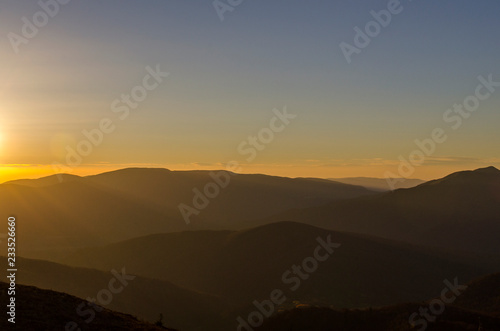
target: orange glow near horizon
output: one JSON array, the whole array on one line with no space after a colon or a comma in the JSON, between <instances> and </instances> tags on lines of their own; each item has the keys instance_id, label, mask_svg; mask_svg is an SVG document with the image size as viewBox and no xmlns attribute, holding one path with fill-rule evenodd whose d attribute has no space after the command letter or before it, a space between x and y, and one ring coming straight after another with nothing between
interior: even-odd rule
<instances>
[{"instance_id":1,"label":"orange glow near horizon","mask_svg":"<svg viewBox=\"0 0 500 331\"><path fill-rule=\"evenodd\" d=\"M296 177L334 178L353 177L368 177L383 178L386 171L390 171L397 174L397 166L384 164L365 166L367 165L345 166L341 165L335 166L311 165L292 165L242 164L238 173L249 174L262 174L295 178ZM146 168L166 168L173 171L212 170L227 170L226 165L222 164L218 164L201 166L196 164L168 164L164 165L154 164L99 164L95 165L81 166L73 169L69 169L65 173L83 176L93 175L125 168L137 167ZM11 164L13 165L0 165L0 183L4 183L8 181L22 179L34 179L53 175L59 173L50 165ZM500 169L500 163L496 162L493 164L470 164L470 168L462 165L449 166L451 165L424 165L416 169L414 175L409 177L427 180L440 178L454 172L466 170L471 170L492 165Z\"/></svg>"}]
</instances>

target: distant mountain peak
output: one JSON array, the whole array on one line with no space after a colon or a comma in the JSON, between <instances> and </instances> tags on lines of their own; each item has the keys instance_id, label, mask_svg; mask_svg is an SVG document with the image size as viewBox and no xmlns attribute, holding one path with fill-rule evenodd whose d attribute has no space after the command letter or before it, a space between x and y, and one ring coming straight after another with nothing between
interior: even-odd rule
<instances>
[{"instance_id":1,"label":"distant mountain peak","mask_svg":"<svg viewBox=\"0 0 500 331\"><path fill-rule=\"evenodd\" d=\"M391 191L394 189L406 188L410 188L415 187L421 184L425 183L425 181L420 179L406 178L392 178L395 185L394 188L389 185L387 178L360 177L347 177L343 178L327 178L330 180L346 184L361 186L374 191Z\"/></svg>"},{"instance_id":2,"label":"distant mountain peak","mask_svg":"<svg viewBox=\"0 0 500 331\"><path fill-rule=\"evenodd\" d=\"M33 187L41 187L53 185L65 182L75 181L73 180L81 179L82 177L76 175L64 173L55 174L35 179L21 179L8 181L2 184L12 184Z\"/></svg>"},{"instance_id":3,"label":"distant mountain peak","mask_svg":"<svg viewBox=\"0 0 500 331\"><path fill-rule=\"evenodd\" d=\"M427 182L423 186L429 185L433 185L441 183L455 184L462 183L462 184L469 183L480 183L489 182L490 180L500 178L500 170L493 166L483 168L479 168L475 170L461 171L453 173L440 179L435 180Z\"/></svg>"},{"instance_id":4,"label":"distant mountain peak","mask_svg":"<svg viewBox=\"0 0 500 331\"><path fill-rule=\"evenodd\" d=\"M493 166L488 166L490 167L480 168L473 171L477 173L490 174L500 174L500 170L497 168Z\"/></svg>"},{"instance_id":5,"label":"distant mountain peak","mask_svg":"<svg viewBox=\"0 0 500 331\"><path fill-rule=\"evenodd\" d=\"M93 177L101 175L112 174L122 174L139 173L148 174L155 173L159 173L163 172L167 173L172 172L172 171L166 168L152 167L130 167L126 168L123 168L115 170L108 171L95 175L91 175L86 177Z\"/></svg>"}]
</instances>

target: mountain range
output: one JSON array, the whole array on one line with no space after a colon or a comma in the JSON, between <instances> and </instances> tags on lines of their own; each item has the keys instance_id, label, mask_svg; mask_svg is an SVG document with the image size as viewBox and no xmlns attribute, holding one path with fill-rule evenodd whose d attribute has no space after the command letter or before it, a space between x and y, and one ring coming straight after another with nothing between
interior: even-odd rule
<instances>
[{"instance_id":1,"label":"mountain range","mask_svg":"<svg viewBox=\"0 0 500 331\"><path fill-rule=\"evenodd\" d=\"M64 175L60 176L52 176L36 180L18 180L0 185L0 216L8 218L14 210L19 221L19 235L24 244L19 249L19 253L26 257L50 259L77 248L109 243L148 234L199 229L242 229L250 226L252 221L297 207L318 206L330 201L367 195L375 193L362 187L314 179L296 179L259 175L234 175L228 172L190 171L170 171L166 169L140 169L132 168L86 177ZM203 195L207 185L216 186L215 178L229 182L224 188L218 186L220 193L216 198L209 199L206 207L198 210L199 215L192 215L188 225L180 210L179 205L193 207L197 189Z\"/></svg>"},{"instance_id":2,"label":"mountain range","mask_svg":"<svg viewBox=\"0 0 500 331\"><path fill-rule=\"evenodd\" d=\"M233 309L241 314L252 310L254 301L265 300L273 289L281 289L287 299L279 308L292 308L294 302L343 308L359 308L425 300L441 290L443 280L457 278L463 283L496 270L477 263L472 263L464 257L373 237L327 230L299 223L284 222L266 225L241 231L197 231L151 235L101 247L84 249L61 261L67 264L104 270L108 270L124 265L132 272L146 277L164 280L180 286L227 299ZM340 244L324 262L318 262L317 269L309 273L304 262L308 257L312 257L320 242L330 242ZM294 272L293 265L301 267L303 276Z\"/></svg>"},{"instance_id":3,"label":"mountain range","mask_svg":"<svg viewBox=\"0 0 500 331\"><path fill-rule=\"evenodd\" d=\"M450 304L445 304L441 314L434 315L430 314L429 320L421 316L417 318L411 317L422 308L431 312L431 303L438 298L419 303L408 303L376 308L348 310L337 310L325 307L304 306L281 312L269 318L259 330L268 331L281 331L298 330L319 331L338 330L345 331L349 330L372 331L399 330L441 330L464 331L471 330L494 331L500 329L500 285L500 273L486 276L468 283L466 289ZM414 320L415 324L412 328L410 320Z\"/></svg>"},{"instance_id":4,"label":"mountain range","mask_svg":"<svg viewBox=\"0 0 500 331\"><path fill-rule=\"evenodd\" d=\"M327 178L333 181L351 185L361 186L374 191L378 191L382 192L386 191L390 191L394 189L407 188L411 188L419 185L424 183L426 181L420 179L398 178L391 178L387 179L383 178L359 177L347 177L343 178ZM389 182L395 186L393 187L390 186Z\"/></svg>"},{"instance_id":5,"label":"mountain range","mask_svg":"<svg viewBox=\"0 0 500 331\"><path fill-rule=\"evenodd\" d=\"M391 192L328 203L322 206L294 209L261 221L263 223L286 221L302 222L333 230L355 232L422 245L489 254L498 254L500 249L500 170L493 167L455 173L438 180L433 180L409 189L399 189Z\"/></svg>"},{"instance_id":6,"label":"mountain range","mask_svg":"<svg viewBox=\"0 0 500 331\"><path fill-rule=\"evenodd\" d=\"M80 298L78 303L69 307L75 312L80 305L84 304L80 311L93 310L87 304L87 299L92 298L99 305L117 311L133 315L152 323L158 320L161 313L164 317L164 324L180 330L203 330L203 326L220 321L224 313L228 311L230 307L225 299L183 288L168 282L139 276L133 273L125 266L104 271L82 268L76 268L47 261L16 258L19 271L16 278L16 283L69 294ZM0 257L0 264L7 265L6 257ZM112 293L112 295L98 294L104 290ZM24 296L22 287L16 296Z\"/></svg>"},{"instance_id":7,"label":"mountain range","mask_svg":"<svg viewBox=\"0 0 500 331\"><path fill-rule=\"evenodd\" d=\"M156 331L177 331L169 328L163 328L140 320L130 315L112 311L103 307L98 307L99 313L92 316L79 314L76 309L81 303L81 299L64 293L48 290L41 289L31 286L17 285L17 290L19 294L16 297L16 315L15 324L8 322L7 318L0 319L0 328L3 330L72 330L89 330L106 331L113 330L120 331L133 330ZM2 281L0 284L0 301L5 302L10 299L7 294L9 285Z\"/></svg>"},{"instance_id":8,"label":"mountain range","mask_svg":"<svg viewBox=\"0 0 500 331\"><path fill-rule=\"evenodd\" d=\"M166 169L125 169L92 176L56 175L34 180L17 180L0 185L0 217L16 216L18 283L39 288L20 287L20 300L39 302L52 299L54 307L64 304L60 314L65 320L70 312L121 279L130 280L104 307L111 310L101 316L102 323L125 328L156 328L153 324L162 313L164 325L180 330L233 330L272 300L280 301L272 309L272 316L263 320L262 330L409 330L411 313L436 301L445 281L459 282L468 286L427 330L441 330L496 329L500 318L499 268L500 263L500 170L490 167L469 171L464 171L411 187L382 192L373 185L355 185L315 178L289 178L260 175L237 175L224 171L170 171ZM186 222L180 210L180 205L196 207L197 203L207 204ZM43 311L27 301L28 312L43 330ZM0 257L0 264L7 265L6 257ZM139 318L117 314L112 311L130 314Z\"/></svg>"}]
</instances>

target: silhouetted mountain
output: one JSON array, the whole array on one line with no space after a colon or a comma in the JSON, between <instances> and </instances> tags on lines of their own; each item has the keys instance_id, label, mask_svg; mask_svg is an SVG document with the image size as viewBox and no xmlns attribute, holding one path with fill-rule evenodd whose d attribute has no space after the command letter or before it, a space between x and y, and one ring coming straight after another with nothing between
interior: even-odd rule
<instances>
[{"instance_id":1,"label":"silhouetted mountain","mask_svg":"<svg viewBox=\"0 0 500 331\"><path fill-rule=\"evenodd\" d=\"M219 187L209 171L170 171L166 169L125 169L89 177L73 177L59 184L54 184L55 176L30 182L32 187L12 183L0 185L0 216L6 219L13 212L18 218L18 234L21 241L18 254L25 256L49 259L74 248L103 244L149 234L196 229L242 229L252 221L294 208L320 205L330 201L366 195L373 193L365 188L323 180L297 179L259 175L233 175L227 172L216 172L220 181L230 181L226 188ZM193 207L194 190L205 191L204 187L210 183L208 193L218 187L220 192L217 197L205 200L208 206L198 210L199 215L192 215L191 224L187 225L179 209L180 203Z\"/></svg>"},{"instance_id":2,"label":"silhouetted mountain","mask_svg":"<svg viewBox=\"0 0 500 331\"><path fill-rule=\"evenodd\" d=\"M164 324L181 330L205 330L205 327L220 321L222 314L230 308L225 300L214 296L198 293L172 284L168 282L137 276L132 280L127 277L134 277L127 266L116 267L116 274L110 270L103 271L81 268L74 268L46 261L17 258L16 260L19 270L16 280L18 284L31 285L66 293L79 297L80 301L68 308L73 311L88 298L98 299L97 303L102 305L110 303L104 307L118 311L130 314L151 322L157 321L160 314L164 315ZM7 265L6 257L0 257L0 264ZM149 260L151 264L162 263L161 261ZM104 289L109 294L98 294ZM84 310L88 310L88 306L84 306Z\"/></svg>"},{"instance_id":3,"label":"silhouetted mountain","mask_svg":"<svg viewBox=\"0 0 500 331\"><path fill-rule=\"evenodd\" d=\"M381 192L394 190L388 183L386 179L381 178L359 177L348 177L346 178L329 178L329 180L347 184L361 186L374 191L381 191ZM394 189L407 188L411 188L420 185L426 182L424 180L416 179L396 178L392 178L391 181L394 185Z\"/></svg>"},{"instance_id":4,"label":"silhouetted mountain","mask_svg":"<svg viewBox=\"0 0 500 331\"><path fill-rule=\"evenodd\" d=\"M476 310L484 312L487 312L500 317L500 273L485 276L470 282L466 291L461 295L457 299L454 303L454 305L471 310Z\"/></svg>"},{"instance_id":5,"label":"silhouetted mountain","mask_svg":"<svg viewBox=\"0 0 500 331\"><path fill-rule=\"evenodd\" d=\"M318 331L408 331L418 330L439 331L493 331L500 330L500 318L482 313L470 311L447 305L443 313L436 317L436 322L428 323L424 329L422 324L412 327L409 321L411 314L418 311L420 307L427 307L420 304L404 304L390 307L359 310L337 310L326 308L308 307L295 309L282 312L265 320L264 325L256 330L263 331L293 331L297 330Z\"/></svg>"},{"instance_id":6,"label":"silhouetted mountain","mask_svg":"<svg viewBox=\"0 0 500 331\"><path fill-rule=\"evenodd\" d=\"M148 323L140 321L133 316L116 312L100 307L101 311L97 312L91 320L91 315L83 314L79 314L76 309L81 303L82 299L63 293L48 290L44 290L31 286L17 285L15 300L16 306L16 313L15 324L8 322L9 316L5 314L0 320L0 330L7 330L40 331L45 330L86 330L108 331L112 330L117 331L139 330L152 331L169 330L174 331L176 330L158 327ZM9 302L8 290L9 286L6 282L0 281L0 300L3 304ZM72 326L76 324L77 329Z\"/></svg>"},{"instance_id":7,"label":"silhouetted mountain","mask_svg":"<svg viewBox=\"0 0 500 331\"><path fill-rule=\"evenodd\" d=\"M3 183L4 184L10 184L26 186L31 187L42 187L49 186L81 179L82 177L74 175L66 174L60 174L56 175L53 175L37 179L24 179L14 180Z\"/></svg>"},{"instance_id":8,"label":"silhouetted mountain","mask_svg":"<svg viewBox=\"0 0 500 331\"><path fill-rule=\"evenodd\" d=\"M166 169L145 169L131 168L88 177L88 180L99 186L123 192L137 200L155 204L162 207L162 211L172 210L176 219L182 220L178 209L180 202L193 207L193 189L197 189L205 193L205 185L218 182L210 174L215 173L220 181L230 180L226 187L220 189L220 193L214 198L208 198L209 202L208 206L197 215L192 217L192 223L188 229L198 226L205 229L211 229L215 226L226 229L242 229L242 221L250 221L258 219L264 215L272 215L291 208L320 205L330 201L340 200L372 194L374 193L361 187L312 178L291 178L254 174L236 174L225 171L170 171Z\"/></svg>"},{"instance_id":9,"label":"silhouetted mountain","mask_svg":"<svg viewBox=\"0 0 500 331\"><path fill-rule=\"evenodd\" d=\"M263 220L262 223L285 221L294 221L307 223L330 229L368 234L423 245L428 245L454 249L496 254L500 251L500 179L500 171L493 167L470 171L458 172L441 179L428 182L410 189L402 189L373 196L364 197L330 203L323 206L294 210Z\"/></svg>"},{"instance_id":10,"label":"silhouetted mountain","mask_svg":"<svg viewBox=\"0 0 500 331\"><path fill-rule=\"evenodd\" d=\"M181 286L203 292L229 298L235 307L249 305L254 301L265 299L274 288L283 289L290 302L297 300L301 302L329 304L339 308L350 307L364 307L427 299L440 291L444 279L457 278L464 283L473 278L491 271L440 256L430 251L400 243L348 233L334 232L298 223L284 222L272 224L237 232L229 231L199 231L152 235L92 249L85 249L65 260L66 263L105 270L125 265L132 272L148 277L166 280ZM284 273L295 264L300 265L306 257L312 256L319 244L317 238L341 244L325 262L319 263L316 271L294 291L289 290L293 285L290 280L294 275L287 275L288 284L282 280ZM162 261L162 263L151 263L151 261Z\"/></svg>"},{"instance_id":11,"label":"silhouetted mountain","mask_svg":"<svg viewBox=\"0 0 500 331\"><path fill-rule=\"evenodd\" d=\"M263 326L257 329L264 331L281 331L300 330L317 331L340 330L380 331L391 330L448 330L452 331L471 330L493 331L500 330L500 274L497 273L474 280L466 284L466 288L460 290L458 295L447 293L445 299L453 301L440 308L436 302L443 302L440 296L434 298L421 303L409 303L377 308L346 310L339 310L323 307L303 306L299 308L284 310L265 320ZM420 314L422 307L430 318ZM431 312L441 311L443 312L435 315ZM430 309L432 303L436 304Z\"/></svg>"},{"instance_id":12,"label":"silhouetted mountain","mask_svg":"<svg viewBox=\"0 0 500 331\"><path fill-rule=\"evenodd\" d=\"M17 219L17 240L24 243L18 247L18 255L27 256L52 258L78 247L107 243L130 237L168 230L169 223L161 213L152 209L150 205L138 202L114 191L96 187L84 181L79 180L40 188L34 188L18 185L0 185L0 215L6 219L14 213Z\"/></svg>"}]
</instances>

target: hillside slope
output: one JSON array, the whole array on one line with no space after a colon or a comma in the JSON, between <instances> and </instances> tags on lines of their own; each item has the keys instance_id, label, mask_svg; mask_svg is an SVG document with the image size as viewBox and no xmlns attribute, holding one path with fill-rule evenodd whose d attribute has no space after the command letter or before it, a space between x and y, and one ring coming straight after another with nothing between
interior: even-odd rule
<instances>
[{"instance_id":1,"label":"hillside slope","mask_svg":"<svg viewBox=\"0 0 500 331\"><path fill-rule=\"evenodd\" d=\"M225 188L216 185L209 171L170 171L166 169L134 169L116 171L88 177L78 177L66 176L62 183L55 183L57 176L28 181L18 181L0 185L0 217L6 218L13 215L18 218L18 235L21 242L18 253L23 256L47 259L52 259L76 248L109 243L149 234L198 229L241 229L247 227L252 221L294 208L315 206L336 200L356 197L374 193L364 188L318 179L296 179L259 175L236 175L226 172L216 172L220 181L229 181ZM188 217L188 225L178 206L194 207L193 199L200 203L196 212ZM201 198L199 192L205 192L205 187L210 183L208 193L212 198ZM220 193L215 197L211 195L215 186Z\"/></svg>"},{"instance_id":2,"label":"hillside slope","mask_svg":"<svg viewBox=\"0 0 500 331\"><path fill-rule=\"evenodd\" d=\"M81 268L74 268L46 261L17 258L17 265L19 270L16 281L19 284L36 286L43 289L48 289L66 293L81 298L80 302L71 309L74 309L86 299L91 298L98 299L97 303L106 304L109 296L104 295L100 297L99 293L103 290L111 291L111 287L119 290L113 290L111 300L106 307L124 313L128 313L150 322L158 320L159 315L163 314L165 324L180 330L204 330L202 326L209 325L219 321L221 314L230 308L226 301L216 297L191 291L174 285L168 282L136 276L127 267L121 266L117 268L115 273L110 270L103 271ZM0 256L0 264L7 265L6 258ZM103 302L99 301L102 297Z\"/></svg>"},{"instance_id":3,"label":"hillside slope","mask_svg":"<svg viewBox=\"0 0 500 331\"><path fill-rule=\"evenodd\" d=\"M347 233L330 231L299 223L284 222L271 224L242 231L199 231L152 235L101 247L83 250L64 260L65 263L105 270L124 265L132 272L148 277L166 280L181 286L229 298L234 305L251 304L253 300L265 298L274 288L284 288L290 301L295 300L312 303L325 303L340 307L363 307L426 299L438 291L442 285L443 280L457 277L463 282L491 271L461 262L449 256L441 256L429 251L401 243ZM289 291L293 284L283 282L283 274L294 265L301 265L305 258L313 256L319 244L318 239L341 244L325 262L318 263L317 270L306 276L295 291ZM162 264L152 264L149 260L162 261ZM290 282L291 274L285 279Z\"/></svg>"},{"instance_id":4,"label":"hillside slope","mask_svg":"<svg viewBox=\"0 0 500 331\"><path fill-rule=\"evenodd\" d=\"M479 278L469 283L466 291L460 296L459 296L454 304L457 306L472 310L476 310L490 313L500 317L500 273L496 273Z\"/></svg>"},{"instance_id":5,"label":"hillside slope","mask_svg":"<svg viewBox=\"0 0 500 331\"><path fill-rule=\"evenodd\" d=\"M444 306L442 313L438 314L432 314L437 308L433 310L429 307L434 300L442 300L439 296L421 303L409 303L384 307L359 310L338 310L322 307L304 307L286 310L279 313L264 321L264 325L259 330L279 331L302 330L314 331L343 330L377 331L394 330L441 330L460 331L470 330L495 331L500 329L500 274L496 273L476 279L466 284L467 288L460 290L458 296L447 294L448 301L454 298L454 301ZM426 308L430 315L430 320L419 314L421 308ZM410 327L413 322L414 327Z\"/></svg>"},{"instance_id":6,"label":"hillside slope","mask_svg":"<svg viewBox=\"0 0 500 331\"><path fill-rule=\"evenodd\" d=\"M345 310L341 311L327 308L319 308L315 307L299 308L282 312L264 321L264 325L257 330L266 331L288 331L292 330L323 331L388 331L413 331L417 330L440 331L495 331L500 329L500 318L483 313L470 311L452 306L447 306L443 313L437 317L435 322L424 324L422 317L417 319L416 327L412 327L409 321L411 315L427 305L419 304L403 304L395 306L362 310ZM481 324L482 329L478 328Z\"/></svg>"},{"instance_id":7,"label":"hillside slope","mask_svg":"<svg viewBox=\"0 0 500 331\"><path fill-rule=\"evenodd\" d=\"M342 183L353 185L361 186L371 190L383 192L393 190L388 183L387 179L382 178L360 177L347 177L345 178L327 178L330 180ZM407 188L411 188L419 185L425 183L425 180L416 179L394 178L390 180L394 185L394 189Z\"/></svg>"},{"instance_id":8,"label":"hillside slope","mask_svg":"<svg viewBox=\"0 0 500 331\"><path fill-rule=\"evenodd\" d=\"M330 203L323 206L292 210L262 221L262 223L285 221L302 222L334 230L361 233L423 245L436 246L444 248L493 254L500 252L500 176L500 170L492 167L470 171L465 171L452 174L439 180L431 181L410 189L402 189L374 196L364 197Z\"/></svg>"},{"instance_id":9,"label":"hillside slope","mask_svg":"<svg viewBox=\"0 0 500 331\"><path fill-rule=\"evenodd\" d=\"M44 290L31 286L17 285L16 299L16 315L15 324L9 323L5 317L0 319L0 330L7 330L39 331L44 330L68 330L77 327L85 331L89 330L104 331L114 330L119 331L137 330L152 331L169 330L174 331L176 330L161 328L138 320L132 316L116 312L100 307L102 310L95 314L93 317L87 314L79 314L76 309L81 303L81 299L67 294L48 290ZM7 293L9 285L0 280L0 302L7 302L10 297Z\"/></svg>"}]
</instances>

